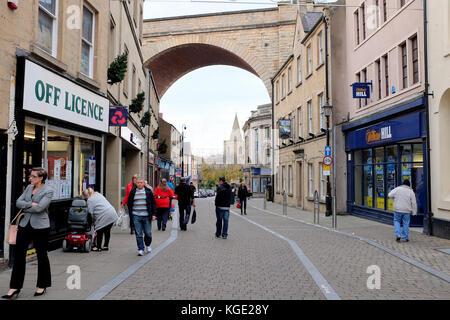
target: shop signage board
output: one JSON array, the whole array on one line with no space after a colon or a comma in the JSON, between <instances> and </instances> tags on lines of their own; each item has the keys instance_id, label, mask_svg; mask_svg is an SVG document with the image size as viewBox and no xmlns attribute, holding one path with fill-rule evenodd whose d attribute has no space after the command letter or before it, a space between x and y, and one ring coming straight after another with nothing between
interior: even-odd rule
<instances>
[{"instance_id":1,"label":"shop signage board","mask_svg":"<svg viewBox=\"0 0 450 320\"><path fill-rule=\"evenodd\" d=\"M121 127L121 131L120 133L121 137L132 144L137 148L140 150L142 149L142 140L138 138L137 134L135 133L127 127Z\"/></svg>"},{"instance_id":2,"label":"shop signage board","mask_svg":"<svg viewBox=\"0 0 450 320\"><path fill-rule=\"evenodd\" d=\"M123 106L111 106L109 110L109 126L115 126L126 127L128 123L128 111L127 107Z\"/></svg>"},{"instance_id":3,"label":"shop signage board","mask_svg":"<svg viewBox=\"0 0 450 320\"><path fill-rule=\"evenodd\" d=\"M287 139L291 137L291 120L287 120L281 119L279 121L279 135L281 139Z\"/></svg>"},{"instance_id":4,"label":"shop signage board","mask_svg":"<svg viewBox=\"0 0 450 320\"><path fill-rule=\"evenodd\" d=\"M108 132L109 118L109 100L81 86L30 61L25 60L24 90L23 103L23 109L60 120L66 121L81 126L97 130L103 132Z\"/></svg>"},{"instance_id":5,"label":"shop signage board","mask_svg":"<svg viewBox=\"0 0 450 320\"><path fill-rule=\"evenodd\" d=\"M371 89L372 83L354 83L352 84L353 92L353 98L358 99L366 99L370 98Z\"/></svg>"}]
</instances>

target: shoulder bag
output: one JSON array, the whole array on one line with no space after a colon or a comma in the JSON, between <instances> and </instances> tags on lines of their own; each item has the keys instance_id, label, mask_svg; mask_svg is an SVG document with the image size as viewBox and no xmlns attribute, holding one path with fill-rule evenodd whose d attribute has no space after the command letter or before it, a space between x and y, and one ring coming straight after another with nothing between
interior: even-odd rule
<instances>
[{"instance_id":1,"label":"shoulder bag","mask_svg":"<svg viewBox=\"0 0 450 320\"><path fill-rule=\"evenodd\" d=\"M8 231L7 236L7 240L8 244L13 245L17 244L16 243L18 227L19 222L21 217L23 216L22 210L22 208L11 222Z\"/></svg>"}]
</instances>

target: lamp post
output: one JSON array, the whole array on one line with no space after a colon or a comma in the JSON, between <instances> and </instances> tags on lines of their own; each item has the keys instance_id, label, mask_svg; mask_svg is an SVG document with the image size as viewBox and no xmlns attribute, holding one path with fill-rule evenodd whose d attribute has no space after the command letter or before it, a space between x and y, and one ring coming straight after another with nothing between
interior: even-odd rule
<instances>
[{"instance_id":1,"label":"lamp post","mask_svg":"<svg viewBox=\"0 0 450 320\"><path fill-rule=\"evenodd\" d=\"M184 177L184 131L186 128L186 127L183 123L182 128L181 145L181 151L182 165L182 169L181 176Z\"/></svg>"},{"instance_id":2,"label":"lamp post","mask_svg":"<svg viewBox=\"0 0 450 320\"><path fill-rule=\"evenodd\" d=\"M330 137L329 130L330 124L329 119L331 115L332 109L332 105L330 105L327 101L323 106L324 113L326 117L326 145L330 147ZM331 192L330 175L327 175L327 184L326 205L326 216L331 216L332 214L332 199Z\"/></svg>"}]
</instances>

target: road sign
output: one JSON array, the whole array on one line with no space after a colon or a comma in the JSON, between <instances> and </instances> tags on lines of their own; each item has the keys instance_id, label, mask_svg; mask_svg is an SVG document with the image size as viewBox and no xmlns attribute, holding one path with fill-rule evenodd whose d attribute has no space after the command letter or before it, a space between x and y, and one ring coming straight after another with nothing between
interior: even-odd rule
<instances>
[{"instance_id":1,"label":"road sign","mask_svg":"<svg viewBox=\"0 0 450 320\"><path fill-rule=\"evenodd\" d=\"M330 168L332 167L325 165L323 167L323 175L326 176L330 176L331 174L331 170Z\"/></svg>"},{"instance_id":2,"label":"road sign","mask_svg":"<svg viewBox=\"0 0 450 320\"><path fill-rule=\"evenodd\" d=\"M332 153L331 155L332 149L331 151L331 146L325 146L325 156L329 156L331 157Z\"/></svg>"},{"instance_id":3,"label":"road sign","mask_svg":"<svg viewBox=\"0 0 450 320\"><path fill-rule=\"evenodd\" d=\"M333 158L330 156L325 156L323 159L323 164L327 166L331 166L331 165L333 162Z\"/></svg>"}]
</instances>

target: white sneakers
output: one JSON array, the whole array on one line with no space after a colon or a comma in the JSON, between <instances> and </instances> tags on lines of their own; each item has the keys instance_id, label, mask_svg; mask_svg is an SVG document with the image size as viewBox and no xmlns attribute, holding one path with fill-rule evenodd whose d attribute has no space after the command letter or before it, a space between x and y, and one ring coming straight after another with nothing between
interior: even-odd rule
<instances>
[{"instance_id":1,"label":"white sneakers","mask_svg":"<svg viewBox=\"0 0 450 320\"><path fill-rule=\"evenodd\" d=\"M147 253L151 253L152 249L151 246L147 246L146 249ZM138 256L143 256L144 254L144 250L138 250Z\"/></svg>"}]
</instances>

